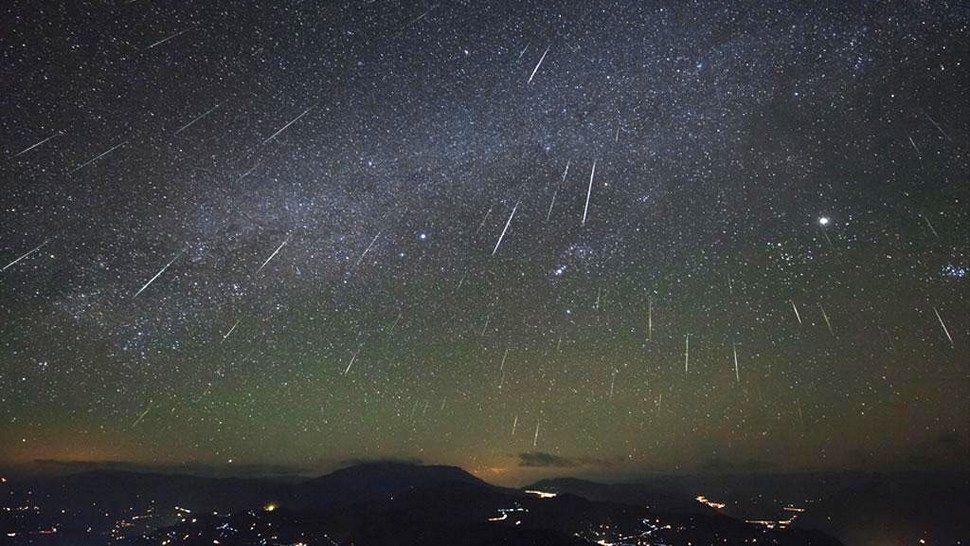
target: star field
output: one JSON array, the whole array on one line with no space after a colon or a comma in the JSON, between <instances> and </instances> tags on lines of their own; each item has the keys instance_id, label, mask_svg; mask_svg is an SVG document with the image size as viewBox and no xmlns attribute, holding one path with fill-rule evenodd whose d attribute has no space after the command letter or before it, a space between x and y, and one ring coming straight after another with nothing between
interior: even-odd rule
<instances>
[{"instance_id":1,"label":"star field","mask_svg":"<svg viewBox=\"0 0 970 546\"><path fill-rule=\"evenodd\" d=\"M949 3L856 4L577 2L377 2L11 4L5 7L0 165L3 194L0 294L0 463L24 464L41 459L317 469L353 459L406 458L460 465L499 480L516 480L530 472L537 452L591 474L737 469L966 467L970 257L968 9Z\"/></svg>"}]
</instances>

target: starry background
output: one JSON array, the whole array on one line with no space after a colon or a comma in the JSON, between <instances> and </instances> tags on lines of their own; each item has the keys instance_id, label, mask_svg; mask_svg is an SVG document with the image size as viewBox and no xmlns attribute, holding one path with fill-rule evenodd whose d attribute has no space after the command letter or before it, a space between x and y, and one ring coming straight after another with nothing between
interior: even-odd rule
<instances>
[{"instance_id":1,"label":"starry background","mask_svg":"<svg viewBox=\"0 0 970 546\"><path fill-rule=\"evenodd\" d=\"M355 459L394 458L460 465L496 481L515 481L543 472L614 475L658 471L866 468L965 468L970 422L968 138L970 131L968 5L944 2L855 3L415 2L6 2L0 90L2 214L0 317L0 464L45 460L317 470Z\"/></svg>"}]
</instances>

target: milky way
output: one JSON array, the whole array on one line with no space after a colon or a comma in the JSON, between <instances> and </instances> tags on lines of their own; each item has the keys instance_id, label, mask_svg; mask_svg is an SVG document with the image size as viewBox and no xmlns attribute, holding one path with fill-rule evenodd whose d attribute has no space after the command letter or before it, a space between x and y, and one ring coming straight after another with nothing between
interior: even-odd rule
<instances>
[{"instance_id":1,"label":"milky way","mask_svg":"<svg viewBox=\"0 0 970 546\"><path fill-rule=\"evenodd\" d=\"M2 117L3 236L0 240L0 462L18 464L38 459L321 468L352 459L394 457L458 464L500 480L523 476L541 459L591 474L736 468L954 467L964 465L970 424L968 137L970 131L968 9L954 4L842 5L608 2L374 2L12 4L6 7Z\"/></svg>"}]
</instances>

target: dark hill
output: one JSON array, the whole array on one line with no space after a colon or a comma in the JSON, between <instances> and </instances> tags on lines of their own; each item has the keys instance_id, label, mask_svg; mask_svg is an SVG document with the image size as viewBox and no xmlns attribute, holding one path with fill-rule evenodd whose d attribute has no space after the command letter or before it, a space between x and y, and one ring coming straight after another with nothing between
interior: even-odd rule
<instances>
[{"instance_id":1,"label":"dark hill","mask_svg":"<svg viewBox=\"0 0 970 546\"><path fill-rule=\"evenodd\" d=\"M288 500L296 507L305 509L322 507L334 504L345 504L387 499L410 490L436 488L458 484L484 489L495 489L495 487L477 478L460 468L448 466L423 466L401 463L367 463L352 466L297 484L292 490Z\"/></svg>"}]
</instances>

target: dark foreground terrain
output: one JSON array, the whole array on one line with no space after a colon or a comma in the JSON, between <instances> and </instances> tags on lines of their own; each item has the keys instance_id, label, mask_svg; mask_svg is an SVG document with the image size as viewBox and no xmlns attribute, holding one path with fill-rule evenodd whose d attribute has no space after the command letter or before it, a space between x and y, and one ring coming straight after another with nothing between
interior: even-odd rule
<instances>
[{"instance_id":1,"label":"dark foreground terrain","mask_svg":"<svg viewBox=\"0 0 970 546\"><path fill-rule=\"evenodd\" d=\"M884 497L878 481L843 480L818 484L821 495L806 496L803 490L820 476L789 480L788 498L807 499L799 503L784 501L785 495L771 490L781 482L733 478L665 478L637 484L607 485L573 479L549 480L521 490L495 487L458 468L384 463L354 466L311 480L228 479L124 472L90 472L54 477L9 478L1 484L0 539L11 544L270 544L696 544L763 544L832 545L842 543L834 536L865 544L858 525L886 529L890 518L905 517L905 496ZM912 542L929 536L934 544L958 543L959 521L925 524ZM949 511L966 509L965 497L949 497ZM855 496L824 497L856 487ZM951 494L967 485L950 479ZM881 541L902 537L883 533ZM941 507L935 514L940 518L949 517ZM886 522L873 517L880 510Z\"/></svg>"},{"instance_id":2,"label":"dark foreground terrain","mask_svg":"<svg viewBox=\"0 0 970 546\"><path fill-rule=\"evenodd\" d=\"M656 506L681 502L685 499L703 495L703 500L723 505L718 511L736 518L776 526L783 525L796 529L820 531L848 545L915 545L924 544L951 545L970 544L970 474L947 472L910 472L888 473L828 472L823 473L662 476L634 483L604 484L572 479L545 480L531 486L550 491L567 492L592 500Z\"/></svg>"}]
</instances>

